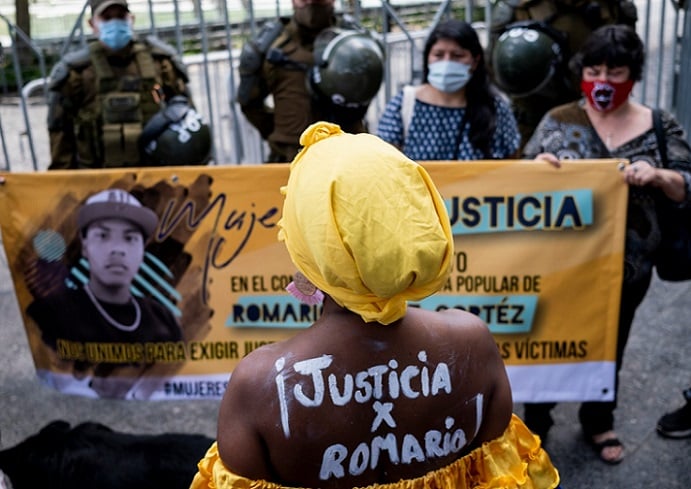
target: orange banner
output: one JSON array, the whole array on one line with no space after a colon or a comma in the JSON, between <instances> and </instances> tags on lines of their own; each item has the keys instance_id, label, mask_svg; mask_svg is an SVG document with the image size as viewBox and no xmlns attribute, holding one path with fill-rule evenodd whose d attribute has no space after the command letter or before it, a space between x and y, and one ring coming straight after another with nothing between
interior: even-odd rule
<instances>
[{"instance_id":1,"label":"orange banner","mask_svg":"<svg viewBox=\"0 0 691 489\"><path fill-rule=\"evenodd\" d=\"M320 314L319 306L302 305L285 291L295 269L276 236L283 201L279 188L287 182L289 165L261 165L257 166L191 167L2 174L6 182L0 186L0 230L39 379L61 391L95 397L147 399L220 398L236 361L265 344L280 341L309 326ZM522 161L490 162L424 162L446 202L455 238L454 270L444 289L414 306L436 309L456 307L472 311L488 323L507 366L516 402L606 400L613 396L616 334L622 271L627 189L618 171L619 160L571 161L558 170L541 163ZM109 248L115 236L122 236L121 250ZM137 223L136 229L118 226L118 222ZM152 236L140 233L152 224Z\"/></svg>"}]
</instances>

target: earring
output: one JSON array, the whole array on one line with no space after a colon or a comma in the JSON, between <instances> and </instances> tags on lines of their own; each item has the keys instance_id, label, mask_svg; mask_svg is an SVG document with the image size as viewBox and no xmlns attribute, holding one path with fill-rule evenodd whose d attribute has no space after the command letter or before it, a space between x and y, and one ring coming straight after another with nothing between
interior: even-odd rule
<instances>
[{"instance_id":1,"label":"earring","mask_svg":"<svg viewBox=\"0 0 691 489\"><path fill-rule=\"evenodd\" d=\"M300 272L296 272L293 281L289 283L286 289L287 291L301 302L310 305L316 305L322 302L324 298L324 293L313 284Z\"/></svg>"}]
</instances>

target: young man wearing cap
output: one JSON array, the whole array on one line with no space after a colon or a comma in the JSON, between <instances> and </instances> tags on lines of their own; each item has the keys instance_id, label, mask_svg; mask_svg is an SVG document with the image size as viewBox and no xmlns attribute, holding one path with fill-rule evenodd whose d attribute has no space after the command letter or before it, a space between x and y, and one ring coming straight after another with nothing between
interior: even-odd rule
<instances>
[{"instance_id":1,"label":"young man wearing cap","mask_svg":"<svg viewBox=\"0 0 691 489\"><path fill-rule=\"evenodd\" d=\"M140 375L153 364L145 357L145 344L151 343L176 342L182 340L182 331L171 311L155 300L142 296L134 296L131 291L134 279L143 261L145 244L156 228L158 216L151 210L142 206L136 198L124 190L110 189L91 196L79 210L77 220L80 233L82 255L88 263L88 281L82 285L65 286L42 298L37 298L27 309L27 313L37 324L44 342L54 352L57 363L71 370L78 383L68 376L52 376L57 388L64 391L103 397L131 397L137 394L130 390ZM66 380L66 385L57 383Z\"/></svg>"},{"instance_id":2,"label":"young man wearing cap","mask_svg":"<svg viewBox=\"0 0 691 489\"><path fill-rule=\"evenodd\" d=\"M51 151L51 163L48 169L70 169L143 166L147 164L139 139L145 124L174 96L183 96L189 99L186 71L174 48L151 35L139 41L133 31L134 17L125 0L90 0L92 14L89 23L97 39L93 40L83 49L66 54L55 66L50 74L48 122Z\"/></svg>"}]
</instances>

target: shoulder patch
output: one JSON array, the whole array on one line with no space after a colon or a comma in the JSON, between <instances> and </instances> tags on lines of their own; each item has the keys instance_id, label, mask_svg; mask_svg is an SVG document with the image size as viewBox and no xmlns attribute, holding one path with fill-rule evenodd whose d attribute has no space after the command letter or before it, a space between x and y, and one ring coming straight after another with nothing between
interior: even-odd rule
<instances>
[{"instance_id":1,"label":"shoulder patch","mask_svg":"<svg viewBox=\"0 0 691 489\"><path fill-rule=\"evenodd\" d=\"M167 43L162 40L156 36L152 35L145 36L145 42L151 49L154 56L178 57L179 54L174 47Z\"/></svg>"},{"instance_id":2,"label":"shoulder patch","mask_svg":"<svg viewBox=\"0 0 691 489\"><path fill-rule=\"evenodd\" d=\"M66 53L59 62L54 65L49 76L48 86L50 90L53 90L60 86L67 78L71 70L81 70L87 67L91 64L89 47L88 46L78 50Z\"/></svg>"},{"instance_id":3,"label":"shoulder patch","mask_svg":"<svg viewBox=\"0 0 691 489\"><path fill-rule=\"evenodd\" d=\"M179 54L174 47L153 35L148 35L145 39L145 44L151 51L151 55L154 57L164 57L170 59L178 73L187 84L188 80L187 69Z\"/></svg>"},{"instance_id":4,"label":"shoulder patch","mask_svg":"<svg viewBox=\"0 0 691 489\"><path fill-rule=\"evenodd\" d=\"M90 50L88 46L67 53L63 56L62 61L69 65L70 68L79 69L84 68L90 64Z\"/></svg>"},{"instance_id":5,"label":"shoulder patch","mask_svg":"<svg viewBox=\"0 0 691 489\"><path fill-rule=\"evenodd\" d=\"M262 58L268 51L268 50L281 35L285 33L285 27L288 23L290 19L280 18L279 19L266 22L263 24L259 32L253 40L253 44L257 52L261 54Z\"/></svg>"}]
</instances>

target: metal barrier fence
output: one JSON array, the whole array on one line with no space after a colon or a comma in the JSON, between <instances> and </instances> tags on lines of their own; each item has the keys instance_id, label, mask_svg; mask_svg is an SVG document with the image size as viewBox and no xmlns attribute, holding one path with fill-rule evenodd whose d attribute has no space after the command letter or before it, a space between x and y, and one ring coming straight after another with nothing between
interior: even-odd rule
<instances>
[{"instance_id":1,"label":"metal barrier fence","mask_svg":"<svg viewBox=\"0 0 691 489\"><path fill-rule=\"evenodd\" d=\"M678 68L674 73L674 82L675 96L673 100L673 104L671 108L674 112L681 125L685 128L687 136L691 134L691 92L688 87L688 83L691 78L691 2L685 2L684 7L683 27L680 36L680 46L678 52Z\"/></svg>"},{"instance_id":2,"label":"metal barrier fence","mask_svg":"<svg viewBox=\"0 0 691 489\"><path fill-rule=\"evenodd\" d=\"M196 36L201 53L182 56L189 69L192 96L199 111L210 124L213 131L213 163L218 165L255 164L263 161L266 149L256 130L247 123L232 97L239 80L237 71L239 48L244 38L256 31L259 22L277 15L291 15L290 2L286 0L244 0L242 13L237 8L237 0L215 1L212 20L207 19L204 8L195 10L195 28L183 21L183 11L189 17L189 1L175 0L157 1L154 9L154 0L141 0L136 3L146 12L137 12L138 32L159 34L164 31L181 53L190 36ZM689 133L691 98L683 88L685 80L691 80L691 42L683 33L690 33L688 6L683 9L672 0L636 0L639 17L637 29L646 44L647 60L644 78L633 95L647 105L673 111ZM422 45L429 28L458 10L458 3L452 5L451 0L438 1L412 0L354 0L340 4L340 10L361 18L365 12L386 45L387 59L384 82L366 117L373 131L387 101L404 85L420 75ZM47 135L44 121L36 116L44 105L45 66L41 65L41 77L24 82L19 69L15 69L21 90L15 103L19 105L21 121L12 120L14 129L22 134L16 139L6 136L3 126L3 110L0 102L0 136L5 164L0 163L0 169L16 171L20 169L41 170L48 166ZM486 44L489 35L487 27L491 22L492 4L464 0L463 9L466 20L471 21ZM90 12L86 1L72 30L64 39L63 52L85 43L90 34L85 21ZM410 24L400 11L417 6L427 7L425 28ZM41 64L43 52L36 42L22 38L23 34L6 18L0 15L10 31L27 43ZM17 47L13 44L5 47L5 60L18 66ZM30 166L10 164L18 160L9 155L18 153L26 160L24 141L28 142ZM162 3L167 5L168 24L159 20ZM213 35L213 45L223 45L222 49L211 48ZM35 135L42 140L37 146Z\"/></svg>"}]
</instances>

